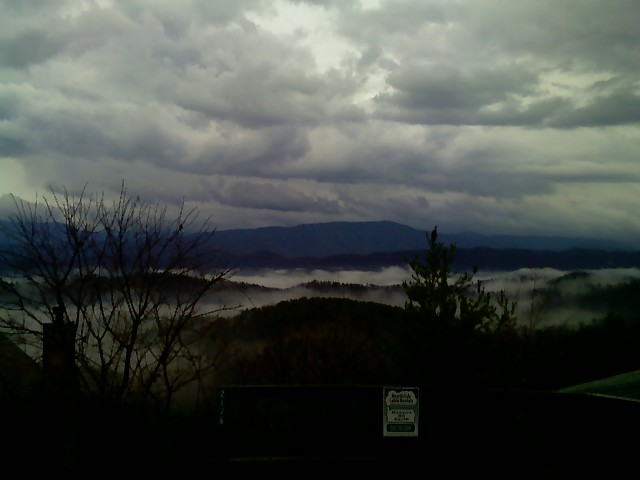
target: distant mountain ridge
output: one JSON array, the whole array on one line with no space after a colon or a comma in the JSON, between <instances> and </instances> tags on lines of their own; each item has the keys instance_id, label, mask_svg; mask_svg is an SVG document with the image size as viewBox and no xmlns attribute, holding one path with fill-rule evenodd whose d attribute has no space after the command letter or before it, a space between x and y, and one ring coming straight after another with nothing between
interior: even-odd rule
<instances>
[{"instance_id":1,"label":"distant mountain ridge","mask_svg":"<svg viewBox=\"0 0 640 480\"><path fill-rule=\"evenodd\" d=\"M243 256L266 252L287 258L322 257L341 255L364 255L378 253L424 249L427 244L427 236L432 229L422 230L391 221L369 221L357 222L339 221L334 222L303 224L287 227L277 226L240 229L216 230L211 241L211 246L230 254ZM633 251L640 250L640 245L636 246L613 240L583 237L539 236L530 235L522 236L501 234L487 235L473 232L457 233L450 233L440 230L437 238L446 244L455 243L458 248L475 248L514 249L560 251L575 248L611 251ZM7 244L8 238L4 231L9 225L9 221L0 219L0 244Z\"/></svg>"},{"instance_id":2,"label":"distant mountain ridge","mask_svg":"<svg viewBox=\"0 0 640 480\"><path fill-rule=\"evenodd\" d=\"M381 221L377 222L334 222L311 224L305 224L289 227L264 227L252 229L241 229L217 231L214 236L213 243L224 251L236 255L249 255L261 252L269 252L286 258L317 257L351 254L368 254L380 252L390 252L400 250L409 250L424 246L426 241L424 232L390 221Z\"/></svg>"},{"instance_id":3,"label":"distant mountain ridge","mask_svg":"<svg viewBox=\"0 0 640 480\"><path fill-rule=\"evenodd\" d=\"M349 268L371 270L391 266L407 266L407 258L420 257L426 252L428 232L391 221L372 221L368 222L336 222L305 224L289 227L265 227L250 229L216 230L205 246L219 252L219 264L231 268L258 269L340 269ZM451 234L439 231L438 240L446 244L455 243L457 247L455 267L463 270L475 264L481 269L509 270L525 267L552 267L562 269L614 268L640 268L640 246L634 249L617 241L588 238L498 235L484 235L476 233L461 233ZM9 223L0 220L0 246L7 247L11 240L2 231Z\"/></svg>"},{"instance_id":4,"label":"distant mountain ridge","mask_svg":"<svg viewBox=\"0 0 640 480\"><path fill-rule=\"evenodd\" d=\"M341 255L364 255L425 249L427 244L427 235L430 231L425 231L390 221L372 221L368 222L336 222L305 224L289 227L265 227L250 229L237 229L216 231L212 244L228 254L243 256L267 253L291 259L296 258L318 258ZM452 234L439 231L438 239L446 244L455 243L458 248L475 248L514 249L560 251L575 248L614 251L630 251L631 247L620 242L590 238L543 236L486 235L475 233L462 233Z\"/></svg>"},{"instance_id":5,"label":"distant mountain ridge","mask_svg":"<svg viewBox=\"0 0 640 480\"><path fill-rule=\"evenodd\" d=\"M486 271L508 271L523 268L539 268L548 267L563 270L615 268L640 268L640 251L612 251L576 248L560 251L522 249L497 249L478 247L476 248L458 248L452 266L454 270L461 271L469 270L474 266ZM278 269L326 270L330 271L353 270L373 271L388 267L407 267L409 259L415 258L424 259L425 248L414 250L372 253L367 255L348 254L320 257L308 257L288 258L268 252L258 252L247 255L233 255L222 252L220 257L224 264L230 268L239 268L247 270Z\"/></svg>"}]
</instances>

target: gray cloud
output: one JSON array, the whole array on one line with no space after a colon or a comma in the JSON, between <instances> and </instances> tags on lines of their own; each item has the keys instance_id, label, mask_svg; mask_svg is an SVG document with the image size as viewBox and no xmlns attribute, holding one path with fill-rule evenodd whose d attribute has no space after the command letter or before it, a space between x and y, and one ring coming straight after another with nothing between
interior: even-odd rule
<instances>
[{"instance_id":1,"label":"gray cloud","mask_svg":"<svg viewBox=\"0 0 640 480\"><path fill-rule=\"evenodd\" d=\"M387 83L396 93L381 96L381 101L386 97L390 102L409 109L476 109L502 101L514 95L526 95L532 93L532 88L536 83L538 77L530 72L516 66L507 68L481 69L471 72L465 72L454 66L444 64L427 66L409 65L395 70L388 76Z\"/></svg>"},{"instance_id":2,"label":"gray cloud","mask_svg":"<svg viewBox=\"0 0 640 480\"><path fill-rule=\"evenodd\" d=\"M574 106L571 99L559 96L540 98L535 95L539 79L531 73L514 66L465 73L445 65L439 67L395 69L387 78L392 91L379 94L376 99L381 117L397 121L430 125L465 125L558 127L564 128L608 126L640 123L640 96L634 93L634 85L627 85L627 89L595 97L585 106ZM609 81L595 82L594 86L605 87Z\"/></svg>"},{"instance_id":3,"label":"gray cloud","mask_svg":"<svg viewBox=\"0 0 640 480\"><path fill-rule=\"evenodd\" d=\"M640 225L637 220L640 89L640 10L634 0L616 2L552 0L450 2L441 0L408 0L371 2L311 1L161 1L62 2L0 0L0 159L15 178L0 179L0 194L12 192L30 200L50 184L78 189L86 183L116 192L122 179L147 196L177 203L184 197L213 215L222 227L304 223L308 221L390 219L426 229L437 223L450 229L569 234L608 233L640 241Z\"/></svg>"},{"instance_id":4,"label":"gray cloud","mask_svg":"<svg viewBox=\"0 0 640 480\"><path fill-rule=\"evenodd\" d=\"M51 38L46 31L32 30L21 32L11 37L0 39L0 65L16 68L23 68L33 64L40 63L47 60L59 52L63 46L56 38Z\"/></svg>"},{"instance_id":5,"label":"gray cloud","mask_svg":"<svg viewBox=\"0 0 640 480\"><path fill-rule=\"evenodd\" d=\"M311 147L305 132L292 126L284 126L264 129L223 134L211 141L204 144L198 154L196 170L205 173L221 173L233 175L263 175L267 177L274 177L278 176L277 172L288 164L303 156Z\"/></svg>"},{"instance_id":6,"label":"gray cloud","mask_svg":"<svg viewBox=\"0 0 640 480\"><path fill-rule=\"evenodd\" d=\"M223 204L246 208L265 210L272 210L290 212L298 212L315 211L323 213L338 214L341 210L339 202L321 197L312 197L285 185L275 185L270 183L244 182L237 182L232 185L226 193L220 192L212 194Z\"/></svg>"},{"instance_id":7,"label":"gray cloud","mask_svg":"<svg viewBox=\"0 0 640 480\"><path fill-rule=\"evenodd\" d=\"M593 101L586 106L572 109L562 110L554 117L549 121L550 125L556 127L586 127L609 126L640 123L640 95L636 94L631 91L625 92L617 92L609 95L596 97Z\"/></svg>"}]
</instances>

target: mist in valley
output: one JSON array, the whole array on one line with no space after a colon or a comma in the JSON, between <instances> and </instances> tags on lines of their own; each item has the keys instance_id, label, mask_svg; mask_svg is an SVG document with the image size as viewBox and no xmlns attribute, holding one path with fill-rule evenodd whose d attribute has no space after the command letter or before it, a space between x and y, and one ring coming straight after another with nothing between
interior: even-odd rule
<instances>
[{"instance_id":1,"label":"mist in valley","mask_svg":"<svg viewBox=\"0 0 640 480\"><path fill-rule=\"evenodd\" d=\"M565 271L549 268L524 268L512 271L479 271L475 277L494 296L503 289L510 299L517 301L517 317L521 324L540 328L552 326L577 326L602 318L612 311L624 315L634 310L635 306L628 303L617 305L605 300L607 294L640 281L640 268L629 268ZM374 302L401 307L405 305L406 297L401 282L411 280L410 268L388 267L376 271L354 270L263 270L241 271L233 275L229 284L211 293L207 299L205 309L224 309L217 314L226 317L234 316L243 310L277 304L282 301L306 297L332 297Z\"/></svg>"},{"instance_id":2,"label":"mist in valley","mask_svg":"<svg viewBox=\"0 0 640 480\"><path fill-rule=\"evenodd\" d=\"M637 310L638 300L627 294L621 303L616 304L621 289L628 289L640 284L640 268L625 268L567 271L550 268L523 268L512 271L480 271L474 276L493 297L503 289L511 301L517 301L517 316L520 324L541 327L558 325L575 326L602 318L612 311L623 316ZM394 266L375 270L336 270L272 269L239 271L210 291L202 300L199 309L201 314L227 318L237 315L244 310L258 308L304 297L343 298L403 307L407 299L401 282L411 280L412 273L409 267L405 268Z\"/></svg>"}]
</instances>

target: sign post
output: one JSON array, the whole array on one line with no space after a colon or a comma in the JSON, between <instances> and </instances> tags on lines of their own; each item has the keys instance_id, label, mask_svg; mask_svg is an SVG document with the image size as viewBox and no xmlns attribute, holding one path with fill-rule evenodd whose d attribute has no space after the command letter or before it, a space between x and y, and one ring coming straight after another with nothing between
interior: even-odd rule
<instances>
[{"instance_id":1,"label":"sign post","mask_svg":"<svg viewBox=\"0 0 640 480\"><path fill-rule=\"evenodd\" d=\"M419 406L419 388L415 387L383 387L383 436L396 437L418 437Z\"/></svg>"}]
</instances>

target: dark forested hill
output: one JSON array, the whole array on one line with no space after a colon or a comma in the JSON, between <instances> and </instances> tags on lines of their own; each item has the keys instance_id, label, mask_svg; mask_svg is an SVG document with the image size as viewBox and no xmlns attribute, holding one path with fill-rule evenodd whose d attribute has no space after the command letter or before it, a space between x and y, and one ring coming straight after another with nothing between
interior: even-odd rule
<instances>
[{"instance_id":1,"label":"dark forested hill","mask_svg":"<svg viewBox=\"0 0 640 480\"><path fill-rule=\"evenodd\" d=\"M233 317L217 320L211 333L216 337L231 339L230 352L237 352L224 380L234 384L339 384L343 385L368 384L418 383L427 380L446 387L522 387L538 389L556 389L640 369L640 359L636 353L640 330L637 314L625 317L612 312L599 320L579 326L554 326L529 330L525 327L499 333L458 334L453 330L431 330L430 345L443 354L425 363L423 344L415 342L418 324L414 324L402 308L370 302L341 298L309 298L305 297L247 310Z\"/></svg>"},{"instance_id":2,"label":"dark forested hill","mask_svg":"<svg viewBox=\"0 0 640 480\"><path fill-rule=\"evenodd\" d=\"M224 263L233 268L265 268L376 269L388 266L407 265L407 259L422 255L427 245L427 232L390 221L373 222L336 222L300 225L292 227L274 227L217 231L211 240L211 247L219 250ZM604 239L534 236L484 235L473 233L439 233L439 240L446 244L454 243L457 248L456 267L467 269L474 265L486 270L509 270L526 267L551 267L561 269L573 269L631 267L640 267L640 250L633 251L632 246Z\"/></svg>"},{"instance_id":3,"label":"dark forested hill","mask_svg":"<svg viewBox=\"0 0 640 480\"><path fill-rule=\"evenodd\" d=\"M611 268L640 268L640 251L617 251L574 248L562 251L515 249L477 248L457 248L453 267L458 270L468 270L475 265L481 270L496 271L507 271L522 268L538 268L547 267L565 270ZM408 266L408 260L415 257L422 258L426 249L426 245L421 248L410 250L403 250L362 254L345 254L322 257L287 257L263 251L247 255L235 255L224 252L220 253L223 263L233 268L258 269L309 269L342 270L346 269L373 270L391 266Z\"/></svg>"}]
</instances>

